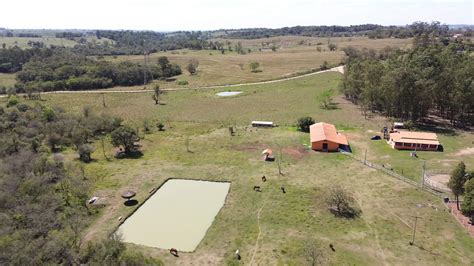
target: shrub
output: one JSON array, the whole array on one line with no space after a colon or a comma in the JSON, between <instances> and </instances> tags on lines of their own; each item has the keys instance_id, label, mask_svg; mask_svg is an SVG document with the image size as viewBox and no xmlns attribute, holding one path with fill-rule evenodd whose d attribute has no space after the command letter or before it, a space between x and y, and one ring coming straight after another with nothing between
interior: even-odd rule
<instances>
[{"instance_id":1,"label":"shrub","mask_svg":"<svg viewBox=\"0 0 474 266\"><path fill-rule=\"evenodd\" d=\"M190 83L188 81L184 80L179 80L175 82L179 85L187 85Z\"/></svg>"},{"instance_id":2,"label":"shrub","mask_svg":"<svg viewBox=\"0 0 474 266\"><path fill-rule=\"evenodd\" d=\"M7 107L9 107L17 105L19 101L17 97L13 95L14 96L10 96L8 99L7 103Z\"/></svg>"},{"instance_id":3,"label":"shrub","mask_svg":"<svg viewBox=\"0 0 474 266\"><path fill-rule=\"evenodd\" d=\"M310 129L309 129L311 125L315 123L314 119L311 117L303 117L299 119L298 118L297 126L299 131L305 132L309 132Z\"/></svg>"},{"instance_id":4,"label":"shrub","mask_svg":"<svg viewBox=\"0 0 474 266\"><path fill-rule=\"evenodd\" d=\"M78 147L78 153L81 161L86 162L90 162L91 160L91 152L92 154L95 150L96 149L92 146L88 144L83 144Z\"/></svg>"}]
</instances>

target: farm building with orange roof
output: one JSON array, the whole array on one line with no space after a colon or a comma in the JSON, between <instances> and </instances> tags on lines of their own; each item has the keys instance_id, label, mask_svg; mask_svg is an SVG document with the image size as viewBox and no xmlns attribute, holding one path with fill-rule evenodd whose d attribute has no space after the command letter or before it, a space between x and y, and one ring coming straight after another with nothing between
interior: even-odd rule
<instances>
[{"instance_id":1,"label":"farm building with orange roof","mask_svg":"<svg viewBox=\"0 0 474 266\"><path fill-rule=\"evenodd\" d=\"M421 132L401 131L397 131L390 134L389 144L395 149L404 150L436 151L440 145L437 135L435 133Z\"/></svg>"},{"instance_id":2,"label":"farm building with orange roof","mask_svg":"<svg viewBox=\"0 0 474 266\"><path fill-rule=\"evenodd\" d=\"M349 145L346 136L338 133L335 126L331 124L320 122L310 126L310 135L311 145L313 150L329 152L330 151L337 151L340 149L349 150Z\"/></svg>"}]
</instances>

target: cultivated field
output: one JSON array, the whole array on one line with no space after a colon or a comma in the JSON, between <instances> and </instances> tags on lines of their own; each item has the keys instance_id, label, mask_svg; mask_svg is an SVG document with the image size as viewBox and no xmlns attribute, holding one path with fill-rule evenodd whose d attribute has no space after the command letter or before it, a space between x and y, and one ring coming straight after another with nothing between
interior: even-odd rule
<instances>
[{"instance_id":1,"label":"cultivated field","mask_svg":"<svg viewBox=\"0 0 474 266\"><path fill-rule=\"evenodd\" d=\"M411 45L412 39L394 39L372 40L363 37L345 38L330 38L330 42L338 45L338 51L329 51L327 44L328 38L319 38L287 36L284 37L252 40L229 40L233 49L236 42L241 41L246 55L239 55L234 51L223 54L219 51L211 50L194 51L190 50L181 50L155 53L150 55L151 62L156 62L159 56L167 56L171 62L179 64L183 70L183 74L177 77L178 80L185 80L190 83L184 87L193 87L215 85L221 85L270 80L318 69L325 60L332 65L340 64L346 54L340 49L350 46L361 49L365 47L371 49L380 50L388 46L395 48L406 48ZM143 56L120 56L116 57L107 57L107 59L117 62L127 60L138 62L143 62ZM186 70L186 66L192 59L199 60L198 74L190 75ZM265 50L259 51L262 42L267 43L273 43L279 48L275 51ZM249 67L250 62L260 62L260 72L252 73ZM160 81L159 83L163 88L174 87L181 87L174 82L168 82ZM225 43L226 39L218 41ZM322 49L319 53L317 46ZM252 49L249 54L247 49ZM319 41L322 45L316 45ZM308 46L309 41L312 45ZM223 46L227 49L228 45Z\"/></svg>"},{"instance_id":2,"label":"cultivated field","mask_svg":"<svg viewBox=\"0 0 474 266\"><path fill-rule=\"evenodd\" d=\"M450 215L440 199L375 170L368 168L344 155L319 153L308 150L309 136L296 130L293 125L299 117L309 115L320 121L333 123L348 136L352 149L357 156L363 156L368 146L368 159L381 163L390 163L397 172L403 169L405 174L416 180L423 159L427 159L427 167L450 169L462 159L470 167L474 162L473 156L464 156L462 151L474 141L472 133L456 131L438 135L445 146L445 153L418 152L419 159L411 159L406 152L392 150L382 141L370 141L369 137L391 122L377 116L365 120L357 107L339 97L335 98L336 110L322 110L317 96L324 90L332 89L336 92L340 79L339 73L324 73L300 79L271 84L231 88L245 92L237 96L219 99L214 93L222 90L206 89L169 92L163 95L163 105L155 105L150 93L105 94L107 108L102 107L102 96L97 94L65 95L44 95L45 103L80 115L85 106L90 106L95 114L108 114L123 117L125 123L139 128L144 139L140 142L145 155L138 159L112 159L114 151L106 139L105 152L110 161L104 158L100 140L96 144L95 161L86 165L86 175L95 185L91 195L104 197L108 203L84 235L86 240L97 240L113 232L118 224L118 217L129 215L134 207L125 207L119 194L129 188L138 192L137 198L141 203L148 195L150 190L171 177L227 181L232 182L226 203L195 252L180 254L179 259L169 255L167 251L140 246L130 245L149 254L159 256L167 264L195 265L210 264L238 264L233 258L235 249L240 249L243 264L273 265L278 264L303 265L308 256L304 251L305 242L316 240L324 254L324 264L338 265L342 264L377 265L383 264L450 265L471 264L474 260L474 243L467 233ZM327 189L334 184L343 185L352 191L362 212L361 218L353 220L336 218L328 212L324 202ZM282 171L284 175L279 175L276 162L262 162L261 151L269 147L282 154ZM247 127L251 120L272 120L281 126L273 129L256 129ZM410 246L414 215L419 216L415 246ZM155 132L144 135L141 129L144 119L150 123ZM166 124L166 131L158 132L153 127L158 121ZM230 125L237 126L237 134L232 138L227 130ZM253 185L260 185L263 190L260 194L253 191ZM73 150L67 150L66 155L70 158L77 158ZM280 193L280 186L286 187L287 194ZM262 174L269 180L265 183L260 182ZM334 245L335 251L329 249L329 244ZM223 55L241 58L247 56Z\"/></svg>"}]
</instances>

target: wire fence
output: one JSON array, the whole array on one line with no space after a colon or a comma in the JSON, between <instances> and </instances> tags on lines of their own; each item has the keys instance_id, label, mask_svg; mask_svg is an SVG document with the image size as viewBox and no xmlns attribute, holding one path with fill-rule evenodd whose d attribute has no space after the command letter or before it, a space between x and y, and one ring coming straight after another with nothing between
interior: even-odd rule
<instances>
[{"instance_id":1,"label":"wire fence","mask_svg":"<svg viewBox=\"0 0 474 266\"><path fill-rule=\"evenodd\" d=\"M413 186L413 187L421 189L429 193L438 197L443 197L445 193L444 192L439 190L435 187L430 187L430 184L426 184L425 182L419 183L400 174L395 172L392 170L385 167L366 160L358 157L351 153L343 150L339 150L342 154L346 155L357 161L369 167L380 171L385 173L386 174L396 178L408 184Z\"/></svg>"}]
</instances>

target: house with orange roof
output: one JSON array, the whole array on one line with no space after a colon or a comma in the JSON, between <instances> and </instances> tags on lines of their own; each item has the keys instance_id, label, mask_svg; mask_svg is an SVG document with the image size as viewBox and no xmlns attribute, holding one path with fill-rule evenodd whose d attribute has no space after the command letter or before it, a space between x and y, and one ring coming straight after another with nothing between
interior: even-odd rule
<instances>
[{"instance_id":1,"label":"house with orange roof","mask_svg":"<svg viewBox=\"0 0 474 266\"><path fill-rule=\"evenodd\" d=\"M348 141L345 135L338 133L335 126L329 123L319 122L321 123L316 123L310 126L310 134L311 146L313 150L326 152L333 151L337 151L340 149L349 150L349 146Z\"/></svg>"},{"instance_id":2,"label":"house with orange roof","mask_svg":"<svg viewBox=\"0 0 474 266\"><path fill-rule=\"evenodd\" d=\"M436 151L440 145L437 135L434 133L424 132L402 131L396 131L391 133L390 134L389 143L394 149L403 150L408 150L431 151Z\"/></svg>"}]
</instances>

